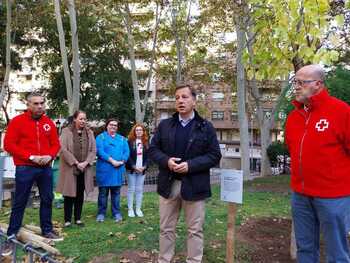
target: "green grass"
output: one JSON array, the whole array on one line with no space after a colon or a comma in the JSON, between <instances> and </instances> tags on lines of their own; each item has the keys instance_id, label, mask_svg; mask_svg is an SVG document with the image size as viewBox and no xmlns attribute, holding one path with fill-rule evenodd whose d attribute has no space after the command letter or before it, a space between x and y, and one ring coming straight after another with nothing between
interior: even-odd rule
<instances>
[{"instance_id":1,"label":"green grass","mask_svg":"<svg viewBox=\"0 0 350 263\"><path fill-rule=\"evenodd\" d=\"M245 187L267 186L275 186L285 187L289 186L290 177L286 175L282 175L278 176L272 176L260 178L257 178L253 180L246 182L245 183Z\"/></svg>"},{"instance_id":2,"label":"green grass","mask_svg":"<svg viewBox=\"0 0 350 263\"><path fill-rule=\"evenodd\" d=\"M158 251L159 220L158 207L158 195L154 193L145 193L143 209L145 215L144 219L134 218L127 218L126 197L122 198L121 206L124 219L122 223L115 223L111 218L110 210L105 223L96 223L95 219L96 213L96 203L84 203L83 219L86 225L83 229L75 226L64 231L65 240L57 244L57 248L68 258L74 258L74 262L89 262L93 257L102 256L108 253L113 253L117 255L126 250L137 250ZM213 197L207 201L206 208L204 262L208 263L217 262L225 262L225 248L227 213L227 204L220 200L220 191L219 186L213 186ZM271 217L290 217L289 195L284 193L244 190L243 205L237 205L236 225L238 226L248 218ZM286 187L288 180L287 176L264 178L245 183L245 190L257 184ZM182 214L177 227L177 236L176 251L185 253L186 229ZM241 262L249 262L249 246L241 243L236 243L236 258ZM38 209L27 209L24 222L38 224ZM63 209L53 209L53 220L63 223ZM7 222L9 217L1 213L0 222Z\"/></svg>"}]
</instances>

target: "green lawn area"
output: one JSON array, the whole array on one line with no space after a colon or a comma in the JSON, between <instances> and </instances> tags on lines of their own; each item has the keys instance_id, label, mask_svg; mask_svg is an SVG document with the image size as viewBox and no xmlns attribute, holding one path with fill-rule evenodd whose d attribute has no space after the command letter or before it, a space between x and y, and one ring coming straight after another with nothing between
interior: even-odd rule
<instances>
[{"instance_id":1,"label":"green lawn area","mask_svg":"<svg viewBox=\"0 0 350 263\"><path fill-rule=\"evenodd\" d=\"M159 220L158 209L158 195L154 193L145 193L143 210L145 215L144 219L136 218L128 219L127 214L126 198L122 197L121 207L124 218L123 223L115 223L110 217L110 210L105 223L96 223L95 219L96 213L96 203L84 203L83 219L86 225L83 229L75 226L69 229L65 229L63 233L65 238L63 242L57 243L57 248L68 258L74 258L74 262L88 262L95 257L113 253L117 257L109 262L119 262L118 256L123 252L132 250L154 252L158 251ZM267 178L261 178L245 183L243 205L238 205L236 223L238 227L249 218L272 217L290 217L289 194L285 192L269 191L267 187L287 189L289 176L275 176ZM206 209L204 262L208 263L217 262L225 262L225 248L227 213L227 204L220 200L220 186L213 186L213 197L207 202ZM177 237L176 250L182 260L185 254L186 234L185 224L182 215L177 228ZM239 262L249 262L249 253L250 247L237 241L236 246L236 257ZM27 209L24 222L38 224L38 209ZM63 224L63 209L53 209L53 220L59 223ZM7 223L9 215L4 208L0 216L0 221Z\"/></svg>"}]
</instances>

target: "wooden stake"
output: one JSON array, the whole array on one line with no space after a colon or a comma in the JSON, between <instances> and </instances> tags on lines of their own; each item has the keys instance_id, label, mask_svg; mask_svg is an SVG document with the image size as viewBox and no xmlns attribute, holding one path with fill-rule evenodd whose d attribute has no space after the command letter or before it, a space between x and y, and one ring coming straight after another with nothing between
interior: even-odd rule
<instances>
[{"instance_id":1,"label":"wooden stake","mask_svg":"<svg viewBox=\"0 0 350 263\"><path fill-rule=\"evenodd\" d=\"M41 235L41 228L37 226L31 225L26 224L24 227L25 228L33 232L38 235Z\"/></svg>"},{"instance_id":2,"label":"wooden stake","mask_svg":"<svg viewBox=\"0 0 350 263\"><path fill-rule=\"evenodd\" d=\"M60 251L50 245L51 243L52 245L52 240L47 239L37 235L32 232L27 230L23 228L21 228L17 234L18 239L23 242L25 243L29 242L32 243L33 247L40 247L44 249L50 253L56 255L60 255ZM0 227L2 231L6 233L8 225L3 223L0 223Z\"/></svg>"},{"instance_id":3,"label":"wooden stake","mask_svg":"<svg viewBox=\"0 0 350 263\"><path fill-rule=\"evenodd\" d=\"M234 262L235 248L234 250L235 240L235 235L234 237L235 231L235 226L236 208L236 204L234 203L230 203L229 201L228 206L228 216L227 231L226 250L226 263L232 263Z\"/></svg>"},{"instance_id":4,"label":"wooden stake","mask_svg":"<svg viewBox=\"0 0 350 263\"><path fill-rule=\"evenodd\" d=\"M291 259L296 260L297 256L297 252L296 241L295 237L294 224L294 223L292 219L291 235L290 249L290 253Z\"/></svg>"}]
</instances>

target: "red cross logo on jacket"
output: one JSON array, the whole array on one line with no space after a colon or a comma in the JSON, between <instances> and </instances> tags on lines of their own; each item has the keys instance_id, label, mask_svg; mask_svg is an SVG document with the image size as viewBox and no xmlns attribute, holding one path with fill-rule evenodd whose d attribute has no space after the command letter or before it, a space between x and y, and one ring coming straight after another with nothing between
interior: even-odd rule
<instances>
[{"instance_id":1,"label":"red cross logo on jacket","mask_svg":"<svg viewBox=\"0 0 350 263\"><path fill-rule=\"evenodd\" d=\"M315 127L318 131L322 132L329 127L329 122L325 119L321 119L316 123Z\"/></svg>"}]
</instances>

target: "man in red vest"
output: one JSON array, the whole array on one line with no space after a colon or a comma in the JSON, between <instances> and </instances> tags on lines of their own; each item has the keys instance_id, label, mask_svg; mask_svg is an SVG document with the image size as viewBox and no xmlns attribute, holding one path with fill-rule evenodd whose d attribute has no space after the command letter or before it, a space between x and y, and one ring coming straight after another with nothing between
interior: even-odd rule
<instances>
[{"instance_id":1,"label":"man in red vest","mask_svg":"<svg viewBox=\"0 0 350 263\"><path fill-rule=\"evenodd\" d=\"M329 95L325 85L325 73L320 65L309 65L300 69L296 74L292 83L295 91L295 109L288 116L286 127L286 140L291 156L291 163L292 213L295 229L298 262L307 263L314 263L319 262L319 246L320 230L322 231L326 246L327 262L335 262L350 263L350 257L348 239L348 232L350 225L350 108L348 104Z\"/></svg>"},{"instance_id":2,"label":"man in red vest","mask_svg":"<svg viewBox=\"0 0 350 263\"><path fill-rule=\"evenodd\" d=\"M39 189L40 199L40 224L43 236L57 241L61 239L53 230L51 217L52 217L53 186L51 162L56 156L60 148L56 127L52 120L44 114L45 108L45 101L42 95L36 93L32 93L27 96L27 111L19 115L12 119L8 126L4 141L4 147L6 151L12 155L16 167L15 180L15 193L12 208L9 226L7 232L8 236L16 235L21 227L22 222L26 205L29 198L33 183L36 182ZM11 244L7 242L2 254L7 255L11 254Z\"/></svg>"}]
</instances>

